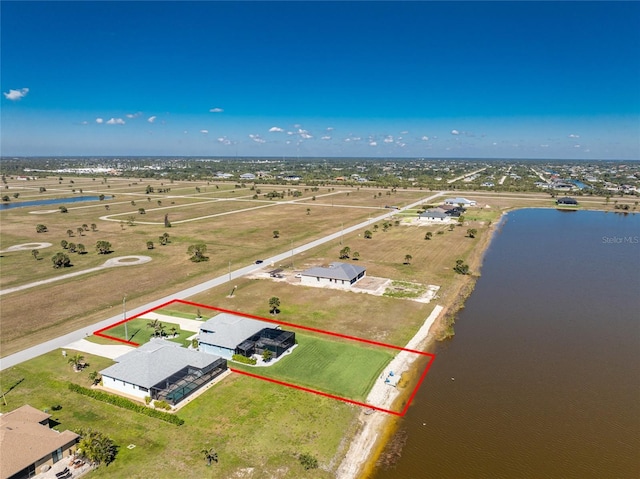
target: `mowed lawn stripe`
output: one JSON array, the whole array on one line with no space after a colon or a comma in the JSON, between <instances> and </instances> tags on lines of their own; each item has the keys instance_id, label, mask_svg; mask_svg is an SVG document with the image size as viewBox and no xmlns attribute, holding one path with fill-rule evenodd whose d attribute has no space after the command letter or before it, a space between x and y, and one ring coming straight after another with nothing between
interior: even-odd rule
<instances>
[{"instance_id":1,"label":"mowed lawn stripe","mask_svg":"<svg viewBox=\"0 0 640 479\"><path fill-rule=\"evenodd\" d=\"M231 367L263 376L325 392L349 399L363 401L375 380L393 357L392 351L384 348L373 348L360 343L340 341L296 333L298 344L291 354L269 367L252 367L231 362Z\"/></svg>"}]
</instances>

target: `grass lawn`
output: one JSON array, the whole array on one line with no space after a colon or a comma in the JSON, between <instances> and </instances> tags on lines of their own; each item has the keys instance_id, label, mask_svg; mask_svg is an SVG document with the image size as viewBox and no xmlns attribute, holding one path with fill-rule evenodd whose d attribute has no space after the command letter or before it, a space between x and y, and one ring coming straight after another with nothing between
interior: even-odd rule
<instances>
[{"instance_id":1,"label":"grass lawn","mask_svg":"<svg viewBox=\"0 0 640 479\"><path fill-rule=\"evenodd\" d=\"M141 317L129 320L126 324L126 331L128 335L128 340L141 344L147 343L153 337L154 329L148 326L150 320ZM178 324L161 321L160 323L165 326L164 332L168 335L168 339L182 344L186 336L182 337L180 327ZM103 334L123 339L127 339L125 336L125 324L121 324L102 332ZM173 332L174 327L177 334L173 339ZM112 341L111 344L117 344Z\"/></svg>"},{"instance_id":2,"label":"grass lawn","mask_svg":"<svg viewBox=\"0 0 640 479\"><path fill-rule=\"evenodd\" d=\"M332 477L348 442L342 443L343 436L353 434L356 426L355 419L361 408L276 385L233 374L184 407L178 414L186 423L182 426L177 426L70 392L66 386L70 380L88 388L90 371L102 369L112 364L110 360L89 355L84 355L90 367L79 373L74 373L59 349L0 373L0 387L6 394L7 407L0 400L0 413L8 412L24 404L29 404L41 410L48 409L58 423L57 430L74 429L90 427L111 437L119 447L115 463L91 473L91 478L114 477L140 478L199 477L221 478L242 477L250 467L260 472L260 477L327 479ZM305 472L296 457L301 453L309 453L318 458L321 468ZM219 462L208 468L200 450L213 447L219 455ZM63 406L59 411L51 411L54 405ZM127 449L128 444L135 444L135 449Z\"/></svg>"},{"instance_id":3,"label":"grass lawn","mask_svg":"<svg viewBox=\"0 0 640 479\"><path fill-rule=\"evenodd\" d=\"M253 367L230 362L231 367L239 369L263 376L318 390L349 399L360 401L364 401L375 380L394 355L391 349L371 347L355 341L340 341L322 337L296 333L298 345L293 352L269 367Z\"/></svg>"}]
</instances>

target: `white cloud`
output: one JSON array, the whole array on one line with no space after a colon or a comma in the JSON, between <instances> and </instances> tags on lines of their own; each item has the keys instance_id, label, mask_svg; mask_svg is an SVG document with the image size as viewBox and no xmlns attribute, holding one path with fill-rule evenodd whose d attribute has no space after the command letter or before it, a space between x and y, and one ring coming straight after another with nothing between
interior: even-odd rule
<instances>
[{"instance_id":1,"label":"white cloud","mask_svg":"<svg viewBox=\"0 0 640 479\"><path fill-rule=\"evenodd\" d=\"M97 122L95 123L102 124L104 122L103 118L98 117L95 121Z\"/></svg>"},{"instance_id":2,"label":"white cloud","mask_svg":"<svg viewBox=\"0 0 640 479\"><path fill-rule=\"evenodd\" d=\"M218 140L217 141L225 145L230 145L232 142L226 137L220 137L216 139Z\"/></svg>"},{"instance_id":3,"label":"white cloud","mask_svg":"<svg viewBox=\"0 0 640 479\"><path fill-rule=\"evenodd\" d=\"M459 135L460 132L458 130L454 129L452 131L451 129L451 134L454 135Z\"/></svg>"},{"instance_id":4,"label":"white cloud","mask_svg":"<svg viewBox=\"0 0 640 479\"><path fill-rule=\"evenodd\" d=\"M540 147L544 148L548 148L550 146L547 144L540 144Z\"/></svg>"},{"instance_id":5,"label":"white cloud","mask_svg":"<svg viewBox=\"0 0 640 479\"><path fill-rule=\"evenodd\" d=\"M125 121L121 118L110 118L106 123L106 124L113 125L124 125L125 123Z\"/></svg>"},{"instance_id":6,"label":"white cloud","mask_svg":"<svg viewBox=\"0 0 640 479\"><path fill-rule=\"evenodd\" d=\"M222 108L216 107L214 108L209 109L209 112L216 113L220 113L224 111Z\"/></svg>"},{"instance_id":7,"label":"white cloud","mask_svg":"<svg viewBox=\"0 0 640 479\"><path fill-rule=\"evenodd\" d=\"M334 129L334 127L328 127L327 126L326 131L333 131Z\"/></svg>"},{"instance_id":8,"label":"white cloud","mask_svg":"<svg viewBox=\"0 0 640 479\"><path fill-rule=\"evenodd\" d=\"M429 139L429 137L425 135L424 134L421 138L421 140L426 141L430 140Z\"/></svg>"},{"instance_id":9,"label":"white cloud","mask_svg":"<svg viewBox=\"0 0 640 479\"><path fill-rule=\"evenodd\" d=\"M142 113L141 112L137 112L133 114L127 114L126 117L130 119L133 119L138 117L142 115Z\"/></svg>"},{"instance_id":10,"label":"white cloud","mask_svg":"<svg viewBox=\"0 0 640 479\"><path fill-rule=\"evenodd\" d=\"M301 138L306 139L310 139L314 137L308 133L300 133Z\"/></svg>"},{"instance_id":11,"label":"white cloud","mask_svg":"<svg viewBox=\"0 0 640 479\"><path fill-rule=\"evenodd\" d=\"M319 139L324 140L331 140L332 137L327 135L323 136Z\"/></svg>"},{"instance_id":12,"label":"white cloud","mask_svg":"<svg viewBox=\"0 0 640 479\"><path fill-rule=\"evenodd\" d=\"M82 121L80 124L84 125L88 125L88 121L84 120L86 121Z\"/></svg>"},{"instance_id":13,"label":"white cloud","mask_svg":"<svg viewBox=\"0 0 640 479\"><path fill-rule=\"evenodd\" d=\"M569 133L568 138L580 138L580 135L574 134L570 134Z\"/></svg>"},{"instance_id":14,"label":"white cloud","mask_svg":"<svg viewBox=\"0 0 640 479\"><path fill-rule=\"evenodd\" d=\"M154 123L155 119L156 121L157 116L153 115L155 116L151 116L146 120L150 123Z\"/></svg>"},{"instance_id":15,"label":"white cloud","mask_svg":"<svg viewBox=\"0 0 640 479\"><path fill-rule=\"evenodd\" d=\"M26 96L29 91L29 88L22 88L18 90L16 90L10 89L8 93L4 92L3 93L5 97L9 100L13 101L17 101L21 99Z\"/></svg>"},{"instance_id":16,"label":"white cloud","mask_svg":"<svg viewBox=\"0 0 640 479\"><path fill-rule=\"evenodd\" d=\"M576 144L575 146L574 144L574 148L579 148L582 146L580 144Z\"/></svg>"},{"instance_id":17,"label":"white cloud","mask_svg":"<svg viewBox=\"0 0 640 479\"><path fill-rule=\"evenodd\" d=\"M205 129L202 129L198 131L203 134L208 134L209 132L209 131Z\"/></svg>"},{"instance_id":18,"label":"white cloud","mask_svg":"<svg viewBox=\"0 0 640 479\"><path fill-rule=\"evenodd\" d=\"M250 134L248 135L254 142L261 143L266 143L266 140L265 140L259 136L261 135L254 134Z\"/></svg>"},{"instance_id":19,"label":"white cloud","mask_svg":"<svg viewBox=\"0 0 640 479\"><path fill-rule=\"evenodd\" d=\"M279 127L273 126L275 127L272 127L267 131L272 132L284 132L284 129L283 129Z\"/></svg>"},{"instance_id":20,"label":"white cloud","mask_svg":"<svg viewBox=\"0 0 640 479\"><path fill-rule=\"evenodd\" d=\"M377 146L377 142L375 141L370 141L369 144L369 146Z\"/></svg>"},{"instance_id":21,"label":"white cloud","mask_svg":"<svg viewBox=\"0 0 640 479\"><path fill-rule=\"evenodd\" d=\"M400 134L405 135L409 133L409 132L405 130L406 131L401 131Z\"/></svg>"},{"instance_id":22,"label":"white cloud","mask_svg":"<svg viewBox=\"0 0 640 479\"><path fill-rule=\"evenodd\" d=\"M389 135L383 139L384 144L385 143L393 143L394 141L394 140L393 136Z\"/></svg>"}]
</instances>

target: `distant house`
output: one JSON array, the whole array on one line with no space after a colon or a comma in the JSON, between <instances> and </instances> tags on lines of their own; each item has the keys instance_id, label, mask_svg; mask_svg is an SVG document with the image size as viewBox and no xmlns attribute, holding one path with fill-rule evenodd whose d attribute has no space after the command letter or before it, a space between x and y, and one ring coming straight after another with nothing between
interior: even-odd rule
<instances>
[{"instance_id":1,"label":"distant house","mask_svg":"<svg viewBox=\"0 0 640 479\"><path fill-rule=\"evenodd\" d=\"M227 370L227 362L223 358L180 347L177 343L158 339L153 340L117 358L117 363L101 371L103 386L107 389L141 399L148 396L155 400L163 400L173 405L178 403Z\"/></svg>"},{"instance_id":2,"label":"distant house","mask_svg":"<svg viewBox=\"0 0 640 479\"><path fill-rule=\"evenodd\" d=\"M75 452L80 435L67 430L60 432L50 428L49 423L50 415L39 410L29 405L25 405L0 416L0 478L5 479L19 479L32 477L46 469L66 457L72 456Z\"/></svg>"},{"instance_id":3,"label":"distant house","mask_svg":"<svg viewBox=\"0 0 640 479\"><path fill-rule=\"evenodd\" d=\"M247 173L240 175L239 179L252 180L256 178L256 175L251 173Z\"/></svg>"},{"instance_id":4,"label":"distant house","mask_svg":"<svg viewBox=\"0 0 640 479\"><path fill-rule=\"evenodd\" d=\"M559 198L556 202L557 205L564 205L577 206L578 204L577 200L573 198L569 197L561 197L563 198Z\"/></svg>"},{"instance_id":5,"label":"distant house","mask_svg":"<svg viewBox=\"0 0 640 479\"><path fill-rule=\"evenodd\" d=\"M345 263L337 262L333 262L327 267L313 267L300 273L302 285L312 286L327 285L348 288L364 277L366 274L366 268Z\"/></svg>"},{"instance_id":6,"label":"distant house","mask_svg":"<svg viewBox=\"0 0 640 479\"><path fill-rule=\"evenodd\" d=\"M419 215L420 220L423 220L435 222L449 222L450 216L446 214L444 210L438 209L428 209Z\"/></svg>"},{"instance_id":7,"label":"distant house","mask_svg":"<svg viewBox=\"0 0 640 479\"><path fill-rule=\"evenodd\" d=\"M211 318L201 325L198 338L199 344L199 350L205 353L218 355L224 358L231 359L234 354L241 354L248 357L254 354L260 354L265 350L270 350L276 358L295 344L295 333L281 330L279 325L269 322L257 320L233 314L221 313Z\"/></svg>"},{"instance_id":8,"label":"distant house","mask_svg":"<svg viewBox=\"0 0 640 479\"><path fill-rule=\"evenodd\" d=\"M470 200L465 198L458 197L456 198L449 198L445 200L445 204L449 205L458 206L474 206L478 203L474 200Z\"/></svg>"}]
</instances>

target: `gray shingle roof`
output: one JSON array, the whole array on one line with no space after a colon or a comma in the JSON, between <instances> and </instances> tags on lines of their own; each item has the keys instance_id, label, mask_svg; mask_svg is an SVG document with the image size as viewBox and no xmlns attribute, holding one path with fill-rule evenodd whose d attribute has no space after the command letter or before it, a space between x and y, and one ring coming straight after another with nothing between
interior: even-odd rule
<instances>
[{"instance_id":1,"label":"gray shingle roof","mask_svg":"<svg viewBox=\"0 0 640 479\"><path fill-rule=\"evenodd\" d=\"M367 270L363 267L339 262L333 262L327 267L313 267L302 272L300 275L350 281L355 278Z\"/></svg>"},{"instance_id":2,"label":"gray shingle roof","mask_svg":"<svg viewBox=\"0 0 640 479\"><path fill-rule=\"evenodd\" d=\"M444 211L432 210L427 210L422 213L419 216L423 218L433 217L434 218L446 218L450 217L443 212Z\"/></svg>"},{"instance_id":3,"label":"gray shingle roof","mask_svg":"<svg viewBox=\"0 0 640 479\"><path fill-rule=\"evenodd\" d=\"M198 368L203 368L217 361L220 357L183 348L176 343L163 340L153 340L117 358L117 363L101 371L102 375L147 388L151 387L187 366L192 366Z\"/></svg>"},{"instance_id":4,"label":"gray shingle roof","mask_svg":"<svg viewBox=\"0 0 640 479\"><path fill-rule=\"evenodd\" d=\"M223 347L229 349L235 349L237 345L241 343L248 338L266 328L278 328L277 324L264 321L256 320L228 313L221 313L211 318L201 325L198 339L200 343L210 344Z\"/></svg>"}]
</instances>

